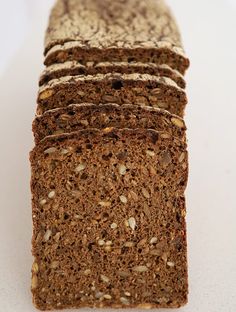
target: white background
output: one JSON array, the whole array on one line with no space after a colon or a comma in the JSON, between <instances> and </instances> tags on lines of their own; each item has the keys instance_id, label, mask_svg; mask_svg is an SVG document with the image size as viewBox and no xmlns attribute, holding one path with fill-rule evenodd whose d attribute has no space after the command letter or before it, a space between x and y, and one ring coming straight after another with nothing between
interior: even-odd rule
<instances>
[{"instance_id":1,"label":"white background","mask_svg":"<svg viewBox=\"0 0 236 312\"><path fill-rule=\"evenodd\" d=\"M189 280L190 286L189 304L180 311L187 312L236 312L236 98L235 94L236 58L236 1L232 0L169 0L180 25L187 53L191 59L191 68L187 75L189 103L186 114L186 121L188 125L188 133L191 170L187 192L188 208ZM29 181L30 173L28 154L33 145L31 130L31 124L36 106L37 80L42 67L43 37L49 9L52 1L46 0L7 0L0 0L0 173L0 312L26 312L35 311L31 304L30 283L31 255L30 250L31 230L31 215Z\"/></svg>"}]
</instances>

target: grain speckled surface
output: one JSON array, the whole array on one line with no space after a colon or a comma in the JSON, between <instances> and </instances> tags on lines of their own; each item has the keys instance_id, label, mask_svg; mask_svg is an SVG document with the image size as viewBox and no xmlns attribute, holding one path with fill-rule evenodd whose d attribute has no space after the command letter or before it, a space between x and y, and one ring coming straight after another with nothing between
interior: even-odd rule
<instances>
[{"instance_id":1,"label":"grain speckled surface","mask_svg":"<svg viewBox=\"0 0 236 312\"><path fill-rule=\"evenodd\" d=\"M57 0L56 4L52 11L49 25L45 41L45 47L46 51L55 45L71 41L77 41L88 48L97 47L106 48L118 44L118 46L131 47L135 44L145 44L155 48L155 42L169 42L178 47L182 47L180 35L175 21L164 0L121 0L115 1L105 0L101 1L91 0Z\"/></svg>"},{"instance_id":2,"label":"grain speckled surface","mask_svg":"<svg viewBox=\"0 0 236 312\"><path fill-rule=\"evenodd\" d=\"M79 307L143 308L180 307L186 303L188 294L185 215L186 215L184 194L188 175L188 158L185 143L165 133L143 129L123 129L107 128L103 130L89 129L62 135L47 137L38 144L31 153L32 178L31 182L32 196L33 237L32 241L34 261L32 269L32 286L33 300L36 307L45 310Z\"/></svg>"}]
</instances>

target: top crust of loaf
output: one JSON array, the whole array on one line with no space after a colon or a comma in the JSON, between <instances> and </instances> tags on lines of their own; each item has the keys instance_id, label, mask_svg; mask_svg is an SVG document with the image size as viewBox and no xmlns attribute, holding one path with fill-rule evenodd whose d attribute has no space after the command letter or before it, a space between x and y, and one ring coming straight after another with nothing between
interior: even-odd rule
<instances>
[{"instance_id":1,"label":"top crust of loaf","mask_svg":"<svg viewBox=\"0 0 236 312\"><path fill-rule=\"evenodd\" d=\"M92 61L133 61L154 62L158 64L165 63L178 70L183 74L189 66L189 61L184 52L179 31L174 18L163 0L123 0L115 1L105 0L101 1L93 0L58 0L52 11L45 39L45 65L51 65L55 63L61 63L76 60L81 62Z\"/></svg>"},{"instance_id":2,"label":"top crust of loaf","mask_svg":"<svg viewBox=\"0 0 236 312\"><path fill-rule=\"evenodd\" d=\"M48 28L45 40L45 52L57 44L62 44L69 41L77 41L82 48L99 48L104 49L113 47L124 48L145 47L156 48L160 42L167 43L180 48L182 51L182 46L180 34L174 18L171 13L168 7L163 0L147 0L143 1L137 0L122 0L116 1L104 0L100 1L94 0L58 0L52 11Z\"/></svg>"}]
</instances>

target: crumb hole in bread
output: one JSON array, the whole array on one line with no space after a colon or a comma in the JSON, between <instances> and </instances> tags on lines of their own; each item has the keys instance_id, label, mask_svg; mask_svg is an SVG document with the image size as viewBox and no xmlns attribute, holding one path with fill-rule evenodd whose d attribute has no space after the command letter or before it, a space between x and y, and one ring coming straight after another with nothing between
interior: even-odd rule
<instances>
[{"instance_id":1,"label":"crumb hole in bread","mask_svg":"<svg viewBox=\"0 0 236 312\"><path fill-rule=\"evenodd\" d=\"M85 74L85 70L82 68L80 68L78 72L79 75L84 75Z\"/></svg>"},{"instance_id":2,"label":"crumb hole in bread","mask_svg":"<svg viewBox=\"0 0 236 312\"><path fill-rule=\"evenodd\" d=\"M180 222L180 217L179 213L176 213L176 218L177 222Z\"/></svg>"},{"instance_id":3,"label":"crumb hole in bread","mask_svg":"<svg viewBox=\"0 0 236 312\"><path fill-rule=\"evenodd\" d=\"M118 80L113 82L112 83L112 88L116 90L120 90L123 86L123 85L122 81Z\"/></svg>"},{"instance_id":4,"label":"crumb hole in bread","mask_svg":"<svg viewBox=\"0 0 236 312\"><path fill-rule=\"evenodd\" d=\"M81 147L77 147L76 149L76 153L79 154L83 153L82 152L82 148Z\"/></svg>"},{"instance_id":5,"label":"crumb hole in bread","mask_svg":"<svg viewBox=\"0 0 236 312\"><path fill-rule=\"evenodd\" d=\"M105 160L109 160L113 155L111 152L107 155L102 155L102 159Z\"/></svg>"},{"instance_id":6,"label":"crumb hole in bread","mask_svg":"<svg viewBox=\"0 0 236 312\"><path fill-rule=\"evenodd\" d=\"M102 216L105 220L106 219L109 217L109 214L105 212L102 214Z\"/></svg>"},{"instance_id":7,"label":"crumb hole in bread","mask_svg":"<svg viewBox=\"0 0 236 312\"><path fill-rule=\"evenodd\" d=\"M136 60L135 59L134 57L133 57L128 57L128 62L130 63Z\"/></svg>"},{"instance_id":8,"label":"crumb hole in bread","mask_svg":"<svg viewBox=\"0 0 236 312\"><path fill-rule=\"evenodd\" d=\"M86 144L86 148L91 150L93 147L93 145L91 144Z\"/></svg>"},{"instance_id":9,"label":"crumb hole in bread","mask_svg":"<svg viewBox=\"0 0 236 312\"><path fill-rule=\"evenodd\" d=\"M64 214L64 220L68 220L69 218L69 214L65 213Z\"/></svg>"},{"instance_id":10,"label":"crumb hole in bread","mask_svg":"<svg viewBox=\"0 0 236 312\"><path fill-rule=\"evenodd\" d=\"M73 111L69 111L67 114L71 116L75 115L75 112Z\"/></svg>"}]
</instances>

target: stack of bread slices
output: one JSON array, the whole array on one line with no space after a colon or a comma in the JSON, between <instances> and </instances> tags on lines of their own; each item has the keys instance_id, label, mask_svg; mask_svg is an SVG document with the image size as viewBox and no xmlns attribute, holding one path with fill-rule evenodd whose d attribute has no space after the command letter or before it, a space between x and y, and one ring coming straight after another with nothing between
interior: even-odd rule
<instances>
[{"instance_id":1,"label":"stack of bread slices","mask_svg":"<svg viewBox=\"0 0 236 312\"><path fill-rule=\"evenodd\" d=\"M30 155L32 174L31 180L33 229L32 250L35 261L32 268L32 289L34 305L42 310L87 307L136 307L141 308L180 307L186 303L188 294L185 207L185 191L188 174L188 159L186 145L186 127L183 119L186 101L184 74L190 63L184 53L178 28L168 7L163 0L58 0L52 11L45 39L45 69L41 75L36 117L33 123L35 146Z\"/></svg>"}]
</instances>

